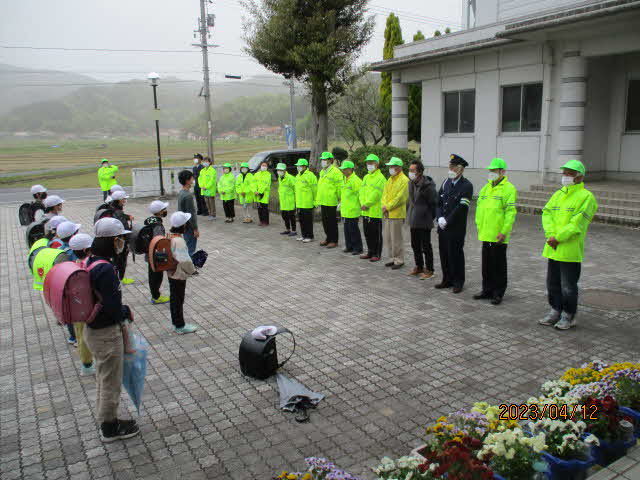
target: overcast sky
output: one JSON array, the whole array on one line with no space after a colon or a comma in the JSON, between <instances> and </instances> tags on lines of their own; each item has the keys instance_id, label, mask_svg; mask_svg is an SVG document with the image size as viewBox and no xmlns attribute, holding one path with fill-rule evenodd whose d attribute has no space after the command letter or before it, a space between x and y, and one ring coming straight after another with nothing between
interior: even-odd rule
<instances>
[{"instance_id":1,"label":"overcast sky","mask_svg":"<svg viewBox=\"0 0 640 480\"><path fill-rule=\"evenodd\" d=\"M0 1L0 63L38 69L55 69L86 74L104 81L116 81L133 78L145 78L147 72L156 71L161 75L193 79L201 79L201 56L197 48L190 45L198 40L192 37L199 14L199 0L67 0L61 1L39 0ZM373 61L381 59L384 40L383 34L386 17L391 9L400 16L404 40L409 41L419 28L427 37L432 35L434 30L448 26L457 31L461 22L462 0L370 0L371 13L376 13L376 30L360 61ZM210 67L215 73L214 80L219 81L226 74L251 75L269 73L249 57L216 54L219 53L242 55L242 18L244 11L237 0L214 0L207 8L216 15L216 24L210 42L221 45L210 54ZM172 50L191 50L195 53L141 53L8 49L4 46Z\"/></svg>"}]
</instances>

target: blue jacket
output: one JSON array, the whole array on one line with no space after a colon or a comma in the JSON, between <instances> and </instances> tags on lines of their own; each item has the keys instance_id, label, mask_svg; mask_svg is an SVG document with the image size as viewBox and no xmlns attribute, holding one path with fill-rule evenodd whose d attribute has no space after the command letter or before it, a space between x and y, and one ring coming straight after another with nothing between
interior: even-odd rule
<instances>
[{"instance_id":1,"label":"blue jacket","mask_svg":"<svg viewBox=\"0 0 640 480\"><path fill-rule=\"evenodd\" d=\"M465 236L466 232L467 218L470 205L473 195L473 186L469 180L461 176L454 186L451 178L444 181L438 193L438 202L436 210L436 220L441 217L444 217L447 223L445 230L449 233Z\"/></svg>"}]
</instances>

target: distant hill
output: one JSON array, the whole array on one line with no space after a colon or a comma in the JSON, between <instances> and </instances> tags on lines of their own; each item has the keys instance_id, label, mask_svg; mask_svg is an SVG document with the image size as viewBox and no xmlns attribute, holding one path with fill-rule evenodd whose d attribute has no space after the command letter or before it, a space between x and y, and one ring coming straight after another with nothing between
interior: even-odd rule
<instances>
[{"instance_id":1,"label":"distant hill","mask_svg":"<svg viewBox=\"0 0 640 480\"><path fill-rule=\"evenodd\" d=\"M50 72L45 81L42 75L33 75L34 79L29 80L29 70L3 64L0 73L0 131L51 131L57 133L73 133L80 134L94 132L123 135L148 132L152 127L153 96L148 82L138 80L106 85L93 78L71 74ZM161 123L163 128L181 128L204 110L204 100L199 96L202 85L200 81L188 81L168 77L162 79L158 88L158 99L161 112ZM287 93L288 89L283 84L283 79L266 75L253 77L247 79L217 83L212 86L212 98L215 109L235 99L243 98L245 102L253 97ZM7 109L5 104L11 96L12 109ZM69 86L44 86L54 84L69 84ZM81 86L88 83L97 85Z\"/></svg>"}]
</instances>

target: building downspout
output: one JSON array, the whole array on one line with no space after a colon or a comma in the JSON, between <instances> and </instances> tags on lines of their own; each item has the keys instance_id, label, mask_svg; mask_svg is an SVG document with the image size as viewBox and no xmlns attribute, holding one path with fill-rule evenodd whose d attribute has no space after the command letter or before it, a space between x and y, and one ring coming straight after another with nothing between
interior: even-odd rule
<instances>
[{"instance_id":1,"label":"building downspout","mask_svg":"<svg viewBox=\"0 0 640 480\"><path fill-rule=\"evenodd\" d=\"M547 162L550 157L551 139L551 114L553 101L552 92L552 87L554 60L554 49L551 41L547 40L543 47L543 91L546 92L544 100L545 110L545 129L542 148L543 155L540 173L540 183L544 185L547 166Z\"/></svg>"}]
</instances>

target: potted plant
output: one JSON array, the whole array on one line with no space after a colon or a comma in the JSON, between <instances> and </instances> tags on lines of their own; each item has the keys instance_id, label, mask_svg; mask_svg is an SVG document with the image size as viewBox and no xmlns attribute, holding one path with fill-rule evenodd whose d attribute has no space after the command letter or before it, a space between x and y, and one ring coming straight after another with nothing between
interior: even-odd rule
<instances>
[{"instance_id":1,"label":"potted plant","mask_svg":"<svg viewBox=\"0 0 640 480\"><path fill-rule=\"evenodd\" d=\"M624 371L616 372L615 376L616 380L615 395L620 407L620 411L632 418L635 424L635 437L640 439L640 370L632 370L630 371Z\"/></svg>"},{"instance_id":2,"label":"potted plant","mask_svg":"<svg viewBox=\"0 0 640 480\"><path fill-rule=\"evenodd\" d=\"M586 478L588 469L596 462L592 452L593 447L599 445L598 439L592 435L585 435L586 423L582 421L543 419L535 422L530 422L528 426L531 434L536 435L541 433L545 435L545 442L546 446L542 456L549 466L549 476L551 480L582 480Z\"/></svg>"},{"instance_id":3,"label":"potted plant","mask_svg":"<svg viewBox=\"0 0 640 480\"><path fill-rule=\"evenodd\" d=\"M545 478L546 464L542 459L542 452L546 446L544 433L533 436L527 436L521 429L517 428L500 432L491 433L485 438L483 447L478 453L478 458L488 463L494 472L494 477L498 479L519 480L537 480Z\"/></svg>"},{"instance_id":4,"label":"potted plant","mask_svg":"<svg viewBox=\"0 0 640 480\"><path fill-rule=\"evenodd\" d=\"M594 435L599 439L600 445L594 448L595 459L599 465L606 466L625 455L628 449L636 443L633 420L632 418L620 411L617 401L612 396L607 396L602 400L591 397L584 399L583 404L589 414L585 419L586 431Z\"/></svg>"},{"instance_id":5,"label":"potted plant","mask_svg":"<svg viewBox=\"0 0 640 480\"><path fill-rule=\"evenodd\" d=\"M485 463L477 457L477 452L482 446L482 442L475 438L466 436L458 440L447 441L440 450L431 451L426 453L427 461L419 467L424 472L432 472L436 478L445 478L448 480L491 480L495 477L492 469Z\"/></svg>"},{"instance_id":6,"label":"potted plant","mask_svg":"<svg viewBox=\"0 0 640 480\"><path fill-rule=\"evenodd\" d=\"M425 461L416 457L408 456L410 457L402 457L396 460L386 457L382 458L380 463L373 471L376 475L377 480L383 480L404 479L409 478L412 480L433 480L436 478L432 472L428 467L423 467Z\"/></svg>"},{"instance_id":7,"label":"potted plant","mask_svg":"<svg viewBox=\"0 0 640 480\"><path fill-rule=\"evenodd\" d=\"M358 478L340 469L334 464L325 458L310 457L305 459L307 470L306 472L292 472L284 471L280 474L273 477L273 480L359 480Z\"/></svg>"}]
</instances>

